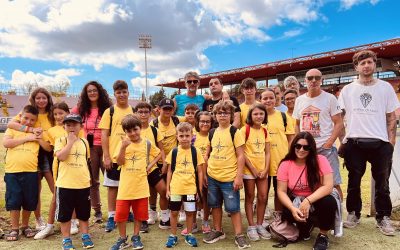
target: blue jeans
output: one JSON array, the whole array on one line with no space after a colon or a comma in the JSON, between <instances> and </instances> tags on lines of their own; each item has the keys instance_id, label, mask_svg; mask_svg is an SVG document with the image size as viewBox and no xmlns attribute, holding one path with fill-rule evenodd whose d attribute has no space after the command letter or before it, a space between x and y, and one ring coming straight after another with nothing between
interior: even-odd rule
<instances>
[{"instance_id":1,"label":"blue jeans","mask_svg":"<svg viewBox=\"0 0 400 250\"><path fill-rule=\"evenodd\" d=\"M224 202L225 211L229 213L233 213L240 212L240 195L239 191L234 191L233 186L233 181L229 182L221 182L214 179L208 176L208 191L207 195L208 201L208 206L211 208L222 208L222 202Z\"/></svg>"}]
</instances>

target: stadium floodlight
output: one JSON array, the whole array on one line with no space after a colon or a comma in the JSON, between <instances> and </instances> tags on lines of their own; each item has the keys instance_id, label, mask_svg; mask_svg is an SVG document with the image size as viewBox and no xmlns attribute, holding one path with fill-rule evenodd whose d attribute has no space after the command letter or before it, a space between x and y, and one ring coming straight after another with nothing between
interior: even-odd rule
<instances>
[{"instance_id":1,"label":"stadium floodlight","mask_svg":"<svg viewBox=\"0 0 400 250\"><path fill-rule=\"evenodd\" d=\"M152 37L149 35L140 34L139 37L139 48L141 48L145 50L145 96L147 101L149 100L148 91L148 82L147 63L147 49L153 48L152 47Z\"/></svg>"}]
</instances>

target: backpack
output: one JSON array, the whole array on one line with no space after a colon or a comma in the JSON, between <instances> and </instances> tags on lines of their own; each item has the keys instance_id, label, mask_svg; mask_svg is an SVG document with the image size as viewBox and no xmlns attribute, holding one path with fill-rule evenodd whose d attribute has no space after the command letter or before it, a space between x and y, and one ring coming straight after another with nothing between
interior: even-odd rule
<instances>
[{"instance_id":1,"label":"backpack","mask_svg":"<svg viewBox=\"0 0 400 250\"><path fill-rule=\"evenodd\" d=\"M237 128L233 126L230 126L229 130L231 137L233 145L234 145L234 138L236 131L237 133ZM209 132L208 139L209 137L210 145L210 152L212 151L211 142L215 132L216 128L212 128Z\"/></svg>"},{"instance_id":2,"label":"backpack","mask_svg":"<svg viewBox=\"0 0 400 250\"><path fill-rule=\"evenodd\" d=\"M111 135L112 125L113 117L115 109L114 105L113 104L110 108L110 117L109 132L109 136ZM134 107L133 107L129 105L131 108L133 113L135 113L135 111Z\"/></svg>"},{"instance_id":3,"label":"backpack","mask_svg":"<svg viewBox=\"0 0 400 250\"><path fill-rule=\"evenodd\" d=\"M155 126L150 126L151 129L153 134L154 140L157 146L157 142L158 132L157 128L153 127Z\"/></svg>"},{"instance_id":4,"label":"backpack","mask_svg":"<svg viewBox=\"0 0 400 250\"><path fill-rule=\"evenodd\" d=\"M195 171L196 185L196 189L199 190L199 183L197 173L197 152L196 148L192 145L191 146L192 165L193 165ZM175 171L177 155L178 151L178 147L176 147L172 150L171 165L171 172L173 173ZM200 192L197 193L200 194Z\"/></svg>"},{"instance_id":5,"label":"backpack","mask_svg":"<svg viewBox=\"0 0 400 250\"><path fill-rule=\"evenodd\" d=\"M91 167L91 161L89 156L88 158L88 145L86 145L86 143L81 137L80 139L83 143L85 147L85 156L88 168L90 179L90 183L92 187L93 185L93 175ZM57 157L56 156L57 161L56 166L57 170L57 174L54 179L57 180L58 176L59 161ZM65 138L65 142L67 142L67 137L62 137L61 136L60 141L64 138Z\"/></svg>"},{"instance_id":6,"label":"backpack","mask_svg":"<svg viewBox=\"0 0 400 250\"><path fill-rule=\"evenodd\" d=\"M289 243L293 243L297 241L299 237L299 229L292 223L287 220L282 219L282 213L280 212L274 212L274 218L270 225L268 227L271 234L272 238L278 241L279 243L272 246L276 248L281 248L286 247Z\"/></svg>"},{"instance_id":7,"label":"backpack","mask_svg":"<svg viewBox=\"0 0 400 250\"><path fill-rule=\"evenodd\" d=\"M179 123L179 118L176 116L171 116L171 120L172 118L173 123L175 126L176 127L180 122ZM153 126L156 128L158 128L159 124L159 122L158 118L155 118L153 121Z\"/></svg>"},{"instance_id":8,"label":"backpack","mask_svg":"<svg viewBox=\"0 0 400 250\"><path fill-rule=\"evenodd\" d=\"M250 125L246 124L245 127L246 125L245 138L245 143L248 139L250 134ZM266 128L262 127L261 127L264 133L265 138L267 138L268 134Z\"/></svg>"},{"instance_id":9,"label":"backpack","mask_svg":"<svg viewBox=\"0 0 400 250\"><path fill-rule=\"evenodd\" d=\"M282 112L280 112L283 120L283 123L285 131L286 133L287 122L287 118L286 113Z\"/></svg>"}]
</instances>

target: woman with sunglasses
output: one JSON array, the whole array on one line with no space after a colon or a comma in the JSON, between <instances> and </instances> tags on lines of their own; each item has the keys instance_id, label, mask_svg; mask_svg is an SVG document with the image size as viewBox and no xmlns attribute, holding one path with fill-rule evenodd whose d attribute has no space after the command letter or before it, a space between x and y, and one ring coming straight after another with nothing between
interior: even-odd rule
<instances>
[{"instance_id":1,"label":"woman with sunglasses","mask_svg":"<svg viewBox=\"0 0 400 250\"><path fill-rule=\"evenodd\" d=\"M300 231L300 239L308 240L314 226L312 221L317 220L320 231L314 245L313 249L323 250L328 248L329 243L327 234L329 230L333 228L337 206L335 198L331 195L333 188L333 172L326 157L317 154L316 144L312 135L308 132L300 132L294 138L288 153L281 163L278 170L278 197L284 208L282 218L291 222L295 222ZM299 201L296 205L295 199Z\"/></svg>"}]
</instances>

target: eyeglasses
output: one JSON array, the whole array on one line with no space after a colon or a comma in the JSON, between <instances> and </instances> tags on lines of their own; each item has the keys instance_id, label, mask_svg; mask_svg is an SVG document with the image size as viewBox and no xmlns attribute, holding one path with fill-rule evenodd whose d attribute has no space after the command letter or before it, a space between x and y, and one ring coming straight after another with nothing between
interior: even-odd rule
<instances>
[{"instance_id":1,"label":"eyeglasses","mask_svg":"<svg viewBox=\"0 0 400 250\"><path fill-rule=\"evenodd\" d=\"M232 113L228 112L217 112L217 115L222 116L228 116Z\"/></svg>"},{"instance_id":2,"label":"eyeglasses","mask_svg":"<svg viewBox=\"0 0 400 250\"><path fill-rule=\"evenodd\" d=\"M145 114L149 114L151 112L147 111L138 111L137 113L141 115Z\"/></svg>"},{"instance_id":3,"label":"eyeglasses","mask_svg":"<svg viewBox=\"0 0 400 250\"><path fill-rule=\"evenodd\" d=\"M322 79L322 76L306 76L306 78L308 81L312 81L314 78L317 82L318 81Z\"/></svg>"},{"instance_id":4,"label":"eyeglasses","mask_svg":"<svg viewBox=\"0 0 400 250\"><path fill-rule=\"evenodd\" d=\"M309 145L304 145L296 143L296 144L294 145L295 149L300 150L302 147L304 151L309 151L311 150L311 146Z\"/></svg>"},{"instance_id":5,"label":"eyeglasses","mask_svg":"<svg viewBox=\"0 0 400 250\"><path fill-rule=\"evenodd\" d=\"M290 98L285 98L285 101L292 101L296 99L295 97L288 97Z\"/></svg>"},{"instance_id":6,"label":"eyeglasses","mask_svg":"<svg viewBox=\"0 0 400 250\"><path fill-rule=\"evenodd\" d=\"M98 93L98 90L96 89L90 89L92 90L87 90L87 92L88 94L93 93Z\"/></svg>"},{"instance_id":7,"label":"eyeglasses","mask_svg":"<svg viewBox=\"0 0 400 250\"><path fill-rule=\"evenodd\" d=\"M198 80L187 80L186 83L191 84L196 84L200 81Z\"/></svg>"},{"instance_id":8,"label":"eyeglasses","mask_svg":"<svg viewBox=\"0 0 400 250\"><path fill-rule=\"evenodd\" d=\"M211 121L207 120L208 121L204 120L200 120L199 123L202 124L211 124Z\"/></svg>"}]
</instances>

